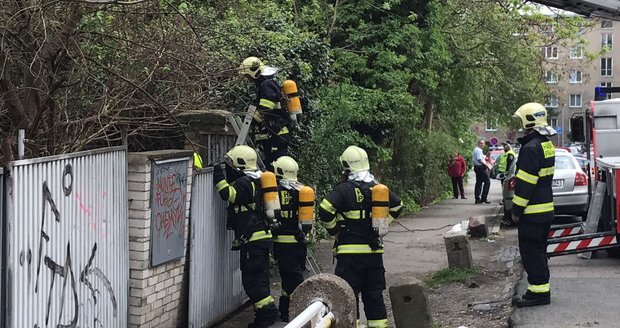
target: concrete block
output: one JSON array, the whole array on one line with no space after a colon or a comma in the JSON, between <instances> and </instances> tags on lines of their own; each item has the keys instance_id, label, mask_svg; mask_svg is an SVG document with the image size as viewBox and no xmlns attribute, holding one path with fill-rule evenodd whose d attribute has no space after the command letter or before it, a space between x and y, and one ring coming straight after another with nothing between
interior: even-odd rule
<instances>
[{"instance_id":1,"label":"concrete block","mask_svg":"<svg viewBox=\"0 0 620 328\"><path fill-rule=\"evenodd\" d=\"M135 279L142 279L151 277L151 270L143 270L134 269L130 270L130 278Z\"/></svg>"},{"instance_id":2,"label":"concrete block","mask_svg":"<svg viewBox=\"0 0 620 328\"><path fill-rule=\"evenodd\" d=\"M150 191L151 184L149 183L151 182L130 182L132 181L128 182L128 189L131 193L133 191L140 192L146 192Z\"/></svg>"},{"instance_id":3,"label":"concrete block","mask_svg":"<svg viewBox=\"0 0 620 328\"><path fill-rule=\"evenodd\" d=\"M464 231L462 233L456 234L447 234L444 236L444 240L447 253L449 268L472 268L473 264L470 245Z\"/></svg>"},{"instance_id":4,"label":"concrete block","mask_svg":"<svg viewBox=\"0 0 620 328\"><path fill-rule=\"evenodd\" d=\"M150 202L148 201L132 200L134 199L128 198L129 200L129 209L132 210L132 209L137 210L145 210L150 209Z\"/></svg>"},{"instance_id":5,"label":"concrete block","mask_svg":"<svg viewBox=\"0 0 620 328\"><path fill-rule=\"evenodd\" d=\"M158 292L159 292L165 289L165 282L161 282L157 283L154 287L155 287L155 291Z\"/></svg>"},{"instance_id":6,"label":"concrete block","mask_svg":"<svg viewBox=\"0 0 620 328\"><path fill-rule=\"evenodd\" d=\"M148 278L148 286L152 286L156 285L158 281L158 277L156 276L154 277Z\"/></svg>"},{"instance_id":7,"label":"concrete block","mask_svg":"<svg viewBox=\"0 0 620 328\"><path fill-rule=\"evenodd\" d=\"M432 322L426 290L424 283L419 280L412 277L403 277L389 287L389 291L396 328L432 328Z\"/></svg>"},{"instance_id":8,"label":"concrete block","mask_svg":"<svg viewBox=\"0 0 620 328\"><path fill-rule=\"evenodd\" d=\"M147 304L151 304L157 300L157 294L153 294L155 293L148 295L146 298L146 302Z\"/></svg>"},{"instance_id":9,"label":"concrete block","mask_svg":"<svg viewBox=\"0 0 620 328\"><path fill-rule=\"evenodd\" d=\"M290 317L293 318L300 314L309 305L318 300L322 301L336 317L338 327L355 327L357 318L356 301L353 291L346 281L334 275L325 273L322 273L311 277L298 286L291 296L290 307Z\"/></svg>"},{"instance_id":10,"label":"concrete block","mask_svg":"<svg viewBox=\"0 0 620 328\"><path fill-rule=\"evenodd\" d=\"M148 241L144 241L146 242L130 242L129 245L129 250L132 251L146 252L148 253L150 249L149 247L150 245Z\"/></svg>"},{"instance_id":11,"label":"concrete block","mask_svg":"<svg viewBox=\"0 0 620 328\"><path fill-rule=\"evenodd\" d=\"M129 265L130 269L143 270L148 269L149 265L149 261L147 260L145 261L129 260Z\"/></svg>"},{"instance_id":12,"label":"concrete block","mask_svg":"<svg viewBox=\"0 0 620 328\"><path fill-rule=\"evenodd\" d=\"M167 292L164 290L161 291L156 293L156 298L157 300L162 299L167 295Z\"/></svg>"},{"instance_id":13,"label":"concrete block","mask_svg":"<svg viewBox=\"0 0 620 328\"><path fill-rule=\"evenodd\" d=\"M143 298L133 296L135 297L130 297L129 302L130 307L138 307L142 306L142 302Z\"/></svg>"},{"instance_id":14,"label":"concrete block","mask_svg":"<svg viewBox=\"0 0 620 328\"><path fill-rule=\"evenodd\" d=\"M470 217L468 221L468 228L470 236L476 238L482 238L487 237L488 233L488 230L485 217L483 216L473 216L475 217Z\"/></svg>"},{"instance_id":15,"label":"concrete block","mask_svg":"<svg viewBox=\"0 0 620 328\"><path fill-rule=\"evenodd\" d=\"M165 281L165 286L166 288L171 287L174 283L174 278L171 278Z\"/></svg>"},{"instance_id":16,"label":"concrete block","mask_svg":"<svg viewBox=\"0 0 620 328\"><path fill-rule=\"evenodd\" d=\"M160 300L156 300L156 301L152 303L152 309L157 309L162 308L163 304L163 302L160 298Z\"/></svg>"},{"instance_id":17,"label":"concrete block","mask_svg":"<svg viewBox=\"0 0 620 328\"><path fill-rule=\"evenodd\" d=\"M148 286L148 281L145 279L130 279L129 282L129 287L131 288L135 288L140 289L144 288Z\"/></svg>"},{"instance_id":18,"label":"concrete block","mask_svg":"<svg viewBox=\"0 0 620 328\"><path fill-rule=\"evenodd\" d=\"M143 261L148 261L149 259L149 252L147 251L134 251L130 250L129 253L129 258L130 260Z\"/></svg>"},{"instance_id":19,"label":"concrete block","mask_svg":"<svg viewBox=\"0 0 620 328\"><path fill-rule=\"evenodd\" d=\"M131 228L130 226L129 231L129 236L137 237L146 238L150 236L150 229L138 228Z\"/></svg>"}]
</instances>

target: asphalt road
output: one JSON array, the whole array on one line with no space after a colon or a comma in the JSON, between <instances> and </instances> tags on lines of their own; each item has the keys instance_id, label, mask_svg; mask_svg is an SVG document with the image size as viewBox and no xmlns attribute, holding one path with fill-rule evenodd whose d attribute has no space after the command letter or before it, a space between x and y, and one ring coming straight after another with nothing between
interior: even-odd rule
<instances>
[{"instance_id":1,"label":"asphalt road","mask_svg":"<svg viewBox=\"0 0 620 328\"><path fill-rule=\"evenodd\" d=\"M547 306L515 309L510 321L510 327L534 327L603 327L607 328L620 327L620 259L609 258L606 251L599 251L593 259L588 260L580 258L576 255L568 255L550 258L551 288L552 303ZM520 285L520 290L524 292L528 284L523 280Z\"/></svg>"}]
</instances>

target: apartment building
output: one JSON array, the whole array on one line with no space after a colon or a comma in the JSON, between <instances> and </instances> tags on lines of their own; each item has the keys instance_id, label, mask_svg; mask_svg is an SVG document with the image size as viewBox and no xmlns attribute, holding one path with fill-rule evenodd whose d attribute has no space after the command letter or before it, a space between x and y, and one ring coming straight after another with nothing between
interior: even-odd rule
<instances>
[{"instance_id":1,"label":"apartment building","mask_svg":"<svg viewBox=\"0 0 620 328\"><path fill-rule=\"evenodd\" d=\"M545 60L545 71L543 75L543 80L549 87L550 93L545 104L550 114L550 124L558 130L558 134L553 141L559 146L570 142L568 138L570 117L575 113L584 111L594 97L594 90L596 86L620 86L620 44L614 44L614 37L620 36L620 22L603 19L592 19L593 26L582 31L586 43L582 45L577 44L562 46L555 45L542 48L542 55ZM594 61L588 57L595 55Z\"/></svg>"},{"instance_id":2,"label":"apartment building","mask_svg":"<svg viewBox=\"0 0 620 328\"><path fill-rule=\"evenodd\" d=\"M558 130L558 134L551 140L557 145L562 145L570 143L568 137L570 126L569 120L574 113L583 112L594 97L594 87L599 86L620 86L620 22L604 19L594 18L590 20L592 26L582 30L582 36L586 43L582 44L546 46L541 49L545 69L542 78L551 91L545 103L550 117L550 125ZM516 132L502 127L497 127L491 122L481 122L474 127L474 131L481 137L487 139L495 137L501 140L512 140ZM616 95L611 94L607 97L620 97L620 93ZM615 44L614 38L618 38L618 44ZM554 33L551 28L546 33Z\"/></svg>"}]
</instances>

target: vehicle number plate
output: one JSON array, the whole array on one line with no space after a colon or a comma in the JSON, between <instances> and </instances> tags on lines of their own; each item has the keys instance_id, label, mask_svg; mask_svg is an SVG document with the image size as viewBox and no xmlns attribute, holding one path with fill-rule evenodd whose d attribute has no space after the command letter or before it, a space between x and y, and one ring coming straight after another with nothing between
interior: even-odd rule
<instances>
[{"instance_id":1,"label":"vehicle number plate","mask_svg":"<svg viewBox=\"0 0 620 328\"><path fill-rule=\"evenodd\" d=\"M552 180L552 188L562 188L563 186L563 184L564 180L559 179L556 179Z\"/></svg>"}]
</instances>

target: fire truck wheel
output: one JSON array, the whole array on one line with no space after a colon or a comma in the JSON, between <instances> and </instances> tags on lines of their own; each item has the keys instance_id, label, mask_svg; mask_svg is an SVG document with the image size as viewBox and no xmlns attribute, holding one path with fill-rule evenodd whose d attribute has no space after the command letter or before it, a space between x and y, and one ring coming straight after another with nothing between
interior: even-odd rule
<instances>
[{"instance_id":1,"label":"fire truck wheel","mask_svg":"<svg viewBox=\"0 0 620 328\"><path fill-rule=\"evenodd\" d=\"M290 305L290 320L292 320L310 305L317 301L322 301L334 315L335 321L331 327L344 328L355 327L357 318L357 307L355 296L353 291L346 281L335 275L326 273L322 273L311 277L306 280L294 290L291 296Z\"/></svg>"},{"instance_id":2,"label":"fire truck wheel","mask_svg":"<svg viewBox=\"0 0 620 328\"><path fill-rule=\"evenodd\" d=\"M620 247L618 248L607 249L608 256L612 258L620 258Z\"/></svg>"}]
</instances>

